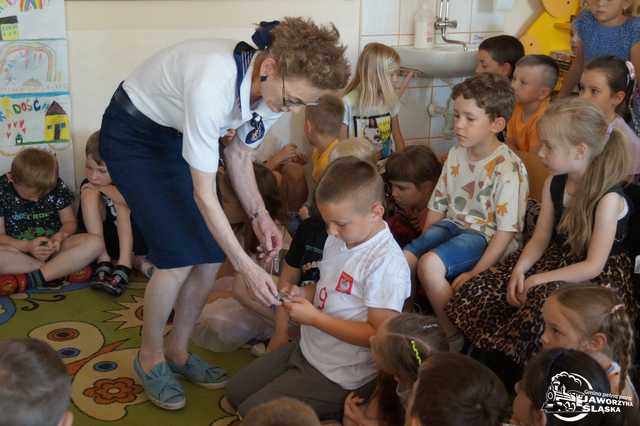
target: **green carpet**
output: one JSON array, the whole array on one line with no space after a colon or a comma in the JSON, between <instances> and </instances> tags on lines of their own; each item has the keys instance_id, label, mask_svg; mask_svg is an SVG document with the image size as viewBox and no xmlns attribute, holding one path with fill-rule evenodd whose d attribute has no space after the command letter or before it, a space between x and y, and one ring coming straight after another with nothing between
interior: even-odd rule
<instances>
[{"instance_id":1,"label":"green carpet","mask_svg":"<svg viewBox=\"0 0 640 426\"><path fill-rule=\"evenodd\" d=\"M72 410L75 415L75 425L143 425L166 426L188 425L193 426L225 426L235 419L221 404L223 390L212 391L183 382L187 398L186 407L181 410L170 412L158 408L148 401L132 369L132 363L140 344L144 288L145 283L138 279L122 296L116 298L105 293L92 290L83 284L66 284L61 291L37 291L0 298L0 339L29 336L46 341L61 355L72 377ZM246 350L229 353L214 353L192 345L192 351L208 361L221 366L231 375L254 358Z\"/></svg>"}]
</instances>

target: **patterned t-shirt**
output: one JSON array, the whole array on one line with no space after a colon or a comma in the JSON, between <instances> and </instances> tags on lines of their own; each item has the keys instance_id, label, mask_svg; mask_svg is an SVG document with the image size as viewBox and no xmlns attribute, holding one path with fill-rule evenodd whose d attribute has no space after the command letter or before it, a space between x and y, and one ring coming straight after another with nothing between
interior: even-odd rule
<instances>
[{"instance_id":1,"label":"patterned t-shirt","mask_svg":"<svg viewBox=\"0 0 640 426\"><path fill-rule=\"evenodd\" d=\"M441 175L430 199L428 209L446 214L446 218L459 226L472 229L482 233L489 241L498 230L518 233L506 251L510 253L519 247L524 223L528 193L528 178L525 166L520 159L508 146L501 144L491 155L482 160L473 162L468 159L466 148L455 146L450 150Z\"/></svg>"},{"instance_id":2,"label":"patterned t-shirt","mask_svg":"<svg viewBox=\"0 0 640 426\"><path fill-rule=\"evenodd\" d=\"M55 234L62 226L59 215L59 211L71 205L74 198L73 194L59 177L56 186L53 190L36 201L25 200L18 195L6 174L0 178L0 217L3 217L6 235L19 240L32 240L38 237L45 236L49 237Z\"/></svg>"},{"instance_id":3,"label":"patterned t-shirt","mask_svg":"<svg viewBox=\"0 0 640 426\"><path fill-rule=\"evenodd\" d=\"M366 110L360 110L358 106L360 95L360 91L354 90L343 98L345 109L343 123L349 128L348 137L365 138L375 146L378 153L378 159L383 160L389 157L395 150L395 144L392 137L392 118L398 116L400 105L397 104L391 107L382 106Z\"/></svg>"}]
</instances>

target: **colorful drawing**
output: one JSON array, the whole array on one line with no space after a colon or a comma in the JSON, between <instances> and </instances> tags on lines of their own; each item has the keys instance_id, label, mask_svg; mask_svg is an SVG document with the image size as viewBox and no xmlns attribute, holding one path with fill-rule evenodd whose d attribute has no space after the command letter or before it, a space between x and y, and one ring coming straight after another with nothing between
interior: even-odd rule
<instances>
[{"instance_id":1,"label":"colorful drawing","mask_svg":"<svg viewBox=\"0 0 640 426\"><path fill-rule=\"evenodd\" d=\"M19 32L18 21L16 16L7 16L9 17L0 18L0 40L17 40L19 37Z\"/></svg>"},{"instance_id":2,"label":"colorful drawing","mask_svg":"<svg viewBox=\"0 0 640 426\"><path fill-rule=\"evenodd\" d=\"M45 143L62 143L70 141L69 117L70 109L70 98L68 92L53 92L51 93L32 93L8 94L0 97L0 146L10 146Z\"/></svg>"},{"instance_id":3,"label":"colorful drawing","mask_svg":"<svg viewBox=\"0 0 640 426\"><path fill-rule=\"evenodd\" d=\"M65 40L42 40L37 42L24 41L8 42L0 42L0 93L9 93L49 91L67 91L68 85L67 47Z\"/></svg>"},{"instance_id":4,"label":"colorful drawing","mask_svg":"<svg viewBox=\"0 0 640 426\"><path fill-rule=\"evenodd\" d=\"M69 117L62 107L54 100L48 109L44 117L45 123L45 142L69 141Z\"/></svg>"},{"instance_id":5,"label":"colorful drawing","mask_svg":"<svg viewBox=\"0 0 640 426\"><path fill-rule=\"evenodd\" d=\"M11 38L5 38L3 34L2 40L9 40L24 39L29 40L55 38L65 38L65 23L64 0L0 0L0 25L2 18L12 17L15 21L10 23L13 26L18 28L11 28L11 35L14 31L16 35ZM0 26L0 34L4 32L4 28Z\"/></svg>"}]
</instances>

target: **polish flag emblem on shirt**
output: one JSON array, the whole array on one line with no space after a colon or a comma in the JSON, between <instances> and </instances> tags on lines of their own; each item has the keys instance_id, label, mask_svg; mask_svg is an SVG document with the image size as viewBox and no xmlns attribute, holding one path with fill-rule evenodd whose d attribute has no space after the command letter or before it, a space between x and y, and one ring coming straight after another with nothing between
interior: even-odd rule
<instances>
[{"instance_id":1,"label":"polish flag emblem on shirt","mask_svg":"<svg viewBox=\"0 0 640 426\"><path fill-rule=\"evenodd\" d=\"M345 272L341 272L336 288L336 291L350 295L352 291L353 281L353 277L352 277L348 274Z\"/></svg>"}]
</instances>

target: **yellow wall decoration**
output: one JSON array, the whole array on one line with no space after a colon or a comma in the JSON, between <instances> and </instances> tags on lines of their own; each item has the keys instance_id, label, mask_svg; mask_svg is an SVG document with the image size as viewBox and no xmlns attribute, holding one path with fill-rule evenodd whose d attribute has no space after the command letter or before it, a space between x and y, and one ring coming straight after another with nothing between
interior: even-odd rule
<instances>
[{"instance_id":1,"label":"yellow wall decoration","mask_svg":"<svg viewBox=\"0 0 640 426\"><path fill-rule=\"evenodd\" d=\"M571 47L571 31L570 20L572 15L577 15L580 9L580 0L541 0L544 10L528 29L523 33L520 39L524 46L526 54L548 54L552 51L561 50L569 50Z\"/></svg>"}]
</instances>

